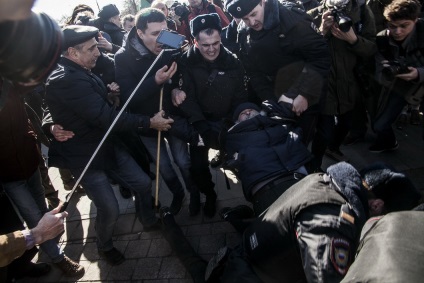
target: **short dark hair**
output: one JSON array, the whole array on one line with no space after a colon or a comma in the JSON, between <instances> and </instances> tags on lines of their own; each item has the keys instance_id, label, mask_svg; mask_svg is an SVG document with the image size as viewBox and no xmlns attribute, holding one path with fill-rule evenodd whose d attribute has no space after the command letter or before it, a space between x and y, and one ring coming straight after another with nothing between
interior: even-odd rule
<instances>
[{"instance_id":1,"label":"short dark hair","mask_svg":"<svg viewBox=\"0 0 424 283\"><path fill-rule=\"evenodd\" d=\"M196 34L195 37L196 40L199 40L199 36L201 32L202 32L209 36L213 34L215 30L216 31L217 31L220 36L221 36L221 34L219 30L211 28L208 28L200 31L198 31L200 32Z\"/></svg>"},{"instance_id":2,"label":"short dark hair","mask_svg":"<svg viewBox=\"0 0 424 283\"><path fill-rule=\"evenodd\" d=\"M141 10L140 10L138 14L136 16L136 28L141 30L144 33L147 28L147 24L149 23L156 22L160 23L166 21L166 19L165 15L161 10L154 8L145 8Z\"/></svg>"},{"instance_id":3,"label":"short dark hair","mask_svg":"<svg viewBox=\"0 0 424 283\"><path fill-rule=\"evenodd\" d=\"M384 8L384 16L387 21L410 20L415 20L419 17L421 9L421 4L416 0L395 0Z\"/></svg>"}]
</instances>

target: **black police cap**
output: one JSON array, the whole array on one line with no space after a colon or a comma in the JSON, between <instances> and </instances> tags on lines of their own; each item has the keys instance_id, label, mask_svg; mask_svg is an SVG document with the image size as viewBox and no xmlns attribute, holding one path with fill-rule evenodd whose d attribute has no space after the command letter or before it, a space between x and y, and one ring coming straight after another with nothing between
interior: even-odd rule
<instances>
[{"instance_id":1,"label":"black police cap","mask_svg":"<svg viewBox=\"0 0 424 283\"><path fill-rule=\"evenodd\" d=\"M190 29L191 33L194 37L198 35L200 31L204 30L209 28L217 30L221 33L222 28L220 19L217 13L213 13L209 14L199 15L190 21Z\"/></svg>"},{"instance_id":2,"label":"black police cap","mask_svg":"<svg viewBox=\"0 0 424 283\"><path fill-rule=\"evenodd\" d=\"M262 0L228 0L226 3L226 8L229 13L235 18L239 19L245 16L253 10L261 1Z\"/></svg>"},{"instance_id":3,"label":"black police cap","mask_svg":"<svg viewBox=\"0 0 424 283\"><path fill-rule=\"evenodd\" d=\"M70 47L73 47L77 45L85 42L93 38L98 34L99 30L97 28L90 26L74 25L70 25L63 28L64 39L65 43L64 44L64 48L65 50Z\"/></svg>"}]
</instances>

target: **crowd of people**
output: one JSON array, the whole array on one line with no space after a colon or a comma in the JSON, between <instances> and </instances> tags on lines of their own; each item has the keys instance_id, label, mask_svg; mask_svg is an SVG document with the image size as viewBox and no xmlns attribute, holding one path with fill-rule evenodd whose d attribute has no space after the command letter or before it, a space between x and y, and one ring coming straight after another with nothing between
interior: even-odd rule
<instances>
[{"instance_id":1,"label":"crowd of people","mask_svg":"<svg viewBox=\"0 0 424 283\"><path fill-rule=\"evenodd\" d=\"M399 237L399 229L410 230L412 235L420 235L424 228L419 224L422 196L407 177L387 164L377 164L361 170L353 167L340 149L342 144L351 145L362 139L369 128L378 136L368 150L377 153L396 150L399 146L392 127L409 116L410 124L421 124L419 112L424 97L423 21L420 17L422 6L418 0L367 1L353 0L332 0L292 2L283 0L229 0L225 1L189 0L187 4L161 0L141 1L138 14L122 16L114 4L103 6L96 16L92 8L84 4L76 6L66 23L56 23L44 14L31 12L32 1L21 0L20 6L0 0L2 10L15 12L0 13L0 26L4 39L20 27L27 27L27 36L43 40L40 57L49 62L48 67L10 52L26 46L0 45L14 61L0 60L0 134L0 161L10 166L0 172L2 211L15 215L0 232L1 261L0 278L6 280L23 275L40 276L50 271L50 265L30 263L38 245L66 276L82 276L85 268L59 250L56 238L64 230L63 223L67 215L49 178L47 168L40 151L40 143L48 148L48 166L58 168L66 190L85 192L97 209L95 221L98 254L112 266L126 261L123 253L114 246L113 233L119 214L119 205L112 184L118 184L121 197L134 199L137 217L146 232L160 229L196 282L340 282L367 281L371 275L363 272L375 247L366 243L380 230L397 240L396 245L411 245ZM234 226L244 240L238 247L224 247L208 263L195 253L172 216L179 214L188 193L190 216L214 217L218 197L209 166L231 169L241 182L244 196L252 205L221 209L219 215ZM398 250L400 258L414 261L410 272L389 268L380 268L376 281L384 282L391 272L401 282L418 282L422 244L410 257ZM152 180L160 176L172 194L172 201L156 213L158 201L152 190ZM156 41L165 29L184 36L184 45L177 49ZM338 162L324 171L321 162L326 155ZM19 257L22 268L12 268L12 261ZM40 22L45 22L46 29L35 32ZM210 148L219 152L209 161ZM151 163L157 164L157 172L151 172ZM388 214L377 221L368 218Z\"/></svg>"}]
</instances>

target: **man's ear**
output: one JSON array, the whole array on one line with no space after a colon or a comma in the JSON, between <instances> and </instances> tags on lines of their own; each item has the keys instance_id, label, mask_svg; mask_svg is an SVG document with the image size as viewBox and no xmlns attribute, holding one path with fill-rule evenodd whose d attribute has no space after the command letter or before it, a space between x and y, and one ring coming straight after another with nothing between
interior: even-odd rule
<instances>
[{"instance_id":1,"label":"man's ear","mask_svg":"<svg viewBox=\"0 0 424 283\"><path fill-rule=\"evenodd\" d=\"M77 53L77 52L76 48L72 47L68 47L68 50L67 50L70 57L74 59L77 59L78 58Z\"/></svg>"},{"instance_id":2,"label":"man's ear","mask_svg":"<svg viewBox=\"0 0 424 283\"><path fill-rule=\"evenodd\" d=\"M384 208L384 201L381 199L370 199L368 202L369 206L370 216L378 216L383 214Z\"/></svg>"},{"instance_id":3,"label":"man's ear","mask_svg":"<svg viewBox=\"0 0 424 283\"><path fill-rule=\"evenodd\" d=\"M136 28L137 34L139 37L139 38L143 40L144 34L142 31L143 30L137 29Z\"/></svg>"}]
</instances>

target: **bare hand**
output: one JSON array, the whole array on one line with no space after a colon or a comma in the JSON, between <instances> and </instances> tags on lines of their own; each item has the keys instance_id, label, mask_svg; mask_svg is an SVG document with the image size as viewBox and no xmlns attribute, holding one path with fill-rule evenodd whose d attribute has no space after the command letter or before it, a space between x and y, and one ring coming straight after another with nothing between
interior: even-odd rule
<instances>
[{"instance_id":1,"label":"bare hand","mask_svg":"<svg viewBox=\"0 0 424 283\"><path fill-rule=\"evenodd\" d=\"M307 99L302 96L303 95L299 95L293 100L292 111L296 113L297 116L300 116L308 107L308 103Z\"/></svg>"},{"instance_id":2,"label":"bare hand","mask_svg":"<svg viewBox=\"0 0 424 283\"><path fill-rule=\"evenodd\" d=\"M174 106L178 107L186 98L186 93L184 91L177 88L176 88L171 91L172 98L172 102Z\"/></svg>"},{"instance_id":3,"label":"bare hand","mask_svg":"<svg viewBox=\"0 0 424 283\"><path fill-rule=\"evenodd\" d=\"M120 93L113 92L109 92L107 96L107 100L111 103L113 107L119 107L120 103Z\"/></svg>"},{"instance_id":4,"label":"bare hand","mask_svg":"<svg viewBox=\"0 0 424 283\"><path fill-rule=\"evenodd\" d=\"M408 68L410 72L408 73L400 74L396 75L396 77L402 79L406 81L411 81L417 79L419 75L417 69L412 67L408 67Z\"/></svg>"},{"instance_id":5,"label":"bare hand","mask_svg":"<svg viewBox=\"0 0 424 283\"><path fill-rule=\"evenodd\" d=\"M320 28L319 28L322 34L325 35L327 34L333 25L334 23L334 18L331 14L331 12L332 11L328 10L322 14L322 20Z\"/></svg>"},{"instance_id":6,"label":"bare hand","mask_svg":"<svg viewBox=\"0 0 424 283\"><path fill-rule=\"evenodd\" d=\"M107 85L108 89L112 92L120 92L120 88L118 84L115 82L113 82Z\"/></svg>"},{"instance_id":7,"label":"bare hand","mask_svg":"<svg viewBox=\"0 0 424 283\"><path fill-rule=\"evenodd\" d=\"M98 43L97 47L100 48L102 48L110 52L112 52L113 47L111 43L104 38L101 34L100 32L98 38Z\"/></svg>"},{"instance_id":8,"label":"bare hand","mask_svg":"<svg viewBox=\"0 0 424 283\"><path fill-rule=\"evenodd\" d=\"M166 131L170 129L171 128L171 124L175 121L171 118L164 118L164 116L165 112L162 110L160 111L153 116L155 117L150 118L150 127L159 131Z\"/></svg>"},{"instance_id":9,"label":"bare hand","mask_svg":"<svg viewBox=\"0 0 424 283\"><path fill-rule=\"evenodd\" d=\"M351 44L355 44L358 39L355 33L352 28L351 26L349 30L350 31L345 32L341 31L336 25L333 25L331 28L331 32L333 36L344 41L346 41Z\"/></svg>"},{"instance_id":10,"label":"bare hand","mask_svg":"<svg viewBox=\"0 0 424 283\"><path fill-rule=\"evenodd\" d=\"M74 133L71 131L66 131L65 129L64 131L62 126L58 124L55 124L51 126L50 131L53 135L57 141L63 142L66 141L74 136Z\"/></svg>"},{"instance_id":11,"label":"bare hand","mask_svg":"<svg viewBox=\"0 0 424 283\"><path fill-rule=\"evenodd\" d=\"M155 76L155 80L158 85L161 85L169 80L174 75L177 70L177 63L175 62L174 61L168 69L168 67L167 65L163 67L157 71Z\"/></svg>"},{"instance_id":12,"label":"bare hand","mask_svg":"<svg viewBox=\"0 0 424 283\"><path fill-rule=\"evenodd\" d=\"M60 205L51 211L44 214L35 228L31 229L31 231L35 241L35 244L40 244L46 241L54 238L64 231L64 220L69 214L65 211L60 213L61 205Z\"/></svg>"}]
</instances>

